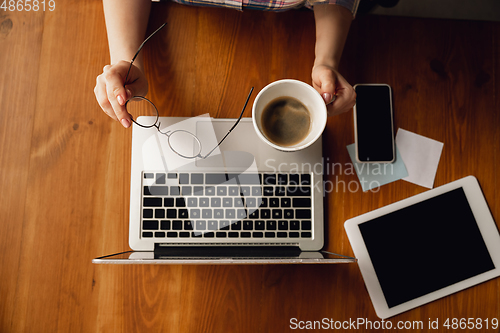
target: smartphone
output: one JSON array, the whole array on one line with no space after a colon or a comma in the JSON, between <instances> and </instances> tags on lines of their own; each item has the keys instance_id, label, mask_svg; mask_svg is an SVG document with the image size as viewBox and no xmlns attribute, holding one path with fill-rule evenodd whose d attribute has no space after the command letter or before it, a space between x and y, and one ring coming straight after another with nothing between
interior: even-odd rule
<instances>
[{"instance_id":1,"label":"smartphone","mask_svg":"<svg viewBox=\"0 0 500 333\"><path fill-rule=\"evenodd\" d=\"M357 96L354 108L354 121L355 135L356 157L357 161L363 163L392 163L395 159L395 151L393 127L393 119L392 96L391 87L386 84L356 84L354 88Z\"/></svg>"}]
</instances>

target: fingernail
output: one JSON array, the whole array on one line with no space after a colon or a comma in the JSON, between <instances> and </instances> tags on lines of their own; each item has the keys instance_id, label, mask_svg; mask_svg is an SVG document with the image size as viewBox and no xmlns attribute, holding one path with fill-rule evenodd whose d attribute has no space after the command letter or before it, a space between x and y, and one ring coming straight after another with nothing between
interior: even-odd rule
<instances>
[{"instance_id":1,"label":"fingernail","mask_svg":"<svg viewBox=\"0 0 500 333\"><path fill-rule=\"evenodd\" d=\"M117 98L117 100L120 105L124 105L124 100L122 96L120 95L118 95Z\"/></svg>"},{"instance_id":2,"label":"fingernail","mask_svg":"<svg viewBox=\"0 0 500 333\"><path fill-rule=\"evenodd\" d=\"M325 101L326 104L330 103L332 98L332 95L328 93L323 93L323 95L322 96Z\"/></svg>"},{"instance_id":3,"label":"fingernail","mask_svg":"<svg viewBox=\"0 0 500 333\"><path fill-rule=\"evenodd\" d=\"M121 124L126 128L128 128L130 126L130 122L125 118L124 117L121 121Z\"/></svg>"}]
</instances>

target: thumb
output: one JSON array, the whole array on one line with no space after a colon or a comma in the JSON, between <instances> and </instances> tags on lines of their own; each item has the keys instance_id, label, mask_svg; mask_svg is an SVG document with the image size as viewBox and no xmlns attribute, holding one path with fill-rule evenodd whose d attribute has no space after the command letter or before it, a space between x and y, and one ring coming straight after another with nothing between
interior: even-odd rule
<instances>
[{"instance_id":1,"label":"thumb","mask_svg":"<svg viewBox=\"0 0 500 333\"><path fill-rule=\"evenodd\" d=\"M331 72L327 71L329 72L324 72L320 77L320 93L323 98L326 104L332 103L335 98L335 83L334 78Z\"/></svg>"}]
</instances>

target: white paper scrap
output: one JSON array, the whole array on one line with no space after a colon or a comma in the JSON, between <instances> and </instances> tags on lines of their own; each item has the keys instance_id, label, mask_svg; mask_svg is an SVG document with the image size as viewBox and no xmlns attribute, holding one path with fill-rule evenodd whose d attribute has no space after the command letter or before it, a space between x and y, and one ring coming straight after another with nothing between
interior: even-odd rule
<instances>
[{"instance_id":1,"label":"white paper scrap","mask_svg":"<svg viewBox=\"0 0 500 333\"><path fill-rule=\"evenodd\" d=\"M436 173L444 144L440 142L408 131L400 128L397 133L396 138L397 146L408 172L408 176L402 179L427 188L433 188Z\"/></svg>"}]
</instances>

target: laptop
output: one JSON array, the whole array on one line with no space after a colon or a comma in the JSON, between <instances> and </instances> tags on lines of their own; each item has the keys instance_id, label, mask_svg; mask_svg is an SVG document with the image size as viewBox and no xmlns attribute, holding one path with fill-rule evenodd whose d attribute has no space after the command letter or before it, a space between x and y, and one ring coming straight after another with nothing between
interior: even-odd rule
<instances>
[{"instance_id":1,"label":"laptop","mask_svg":"<svg viewBox=\"0 0 500 333\"><path fill-rule=\"evenodd\" d=\"M158 122L161 133L154 127L146 129L133 124L129 236L130 251L96 258L93 263L150 264L247 264L282 263L347 263L356 262L355 258L321 251L324 244L323 185L322 139L305 149L294 153L277 151L260 140L255 132L251 118L243 118L227 138L218 148L217 143L225 136L235 123L237 119L215 119L204 115L190 118L176 117L160 117ZM198 154L207 158L186 158L180 155L194 155Z\"/></svg>"}]
</instances>

